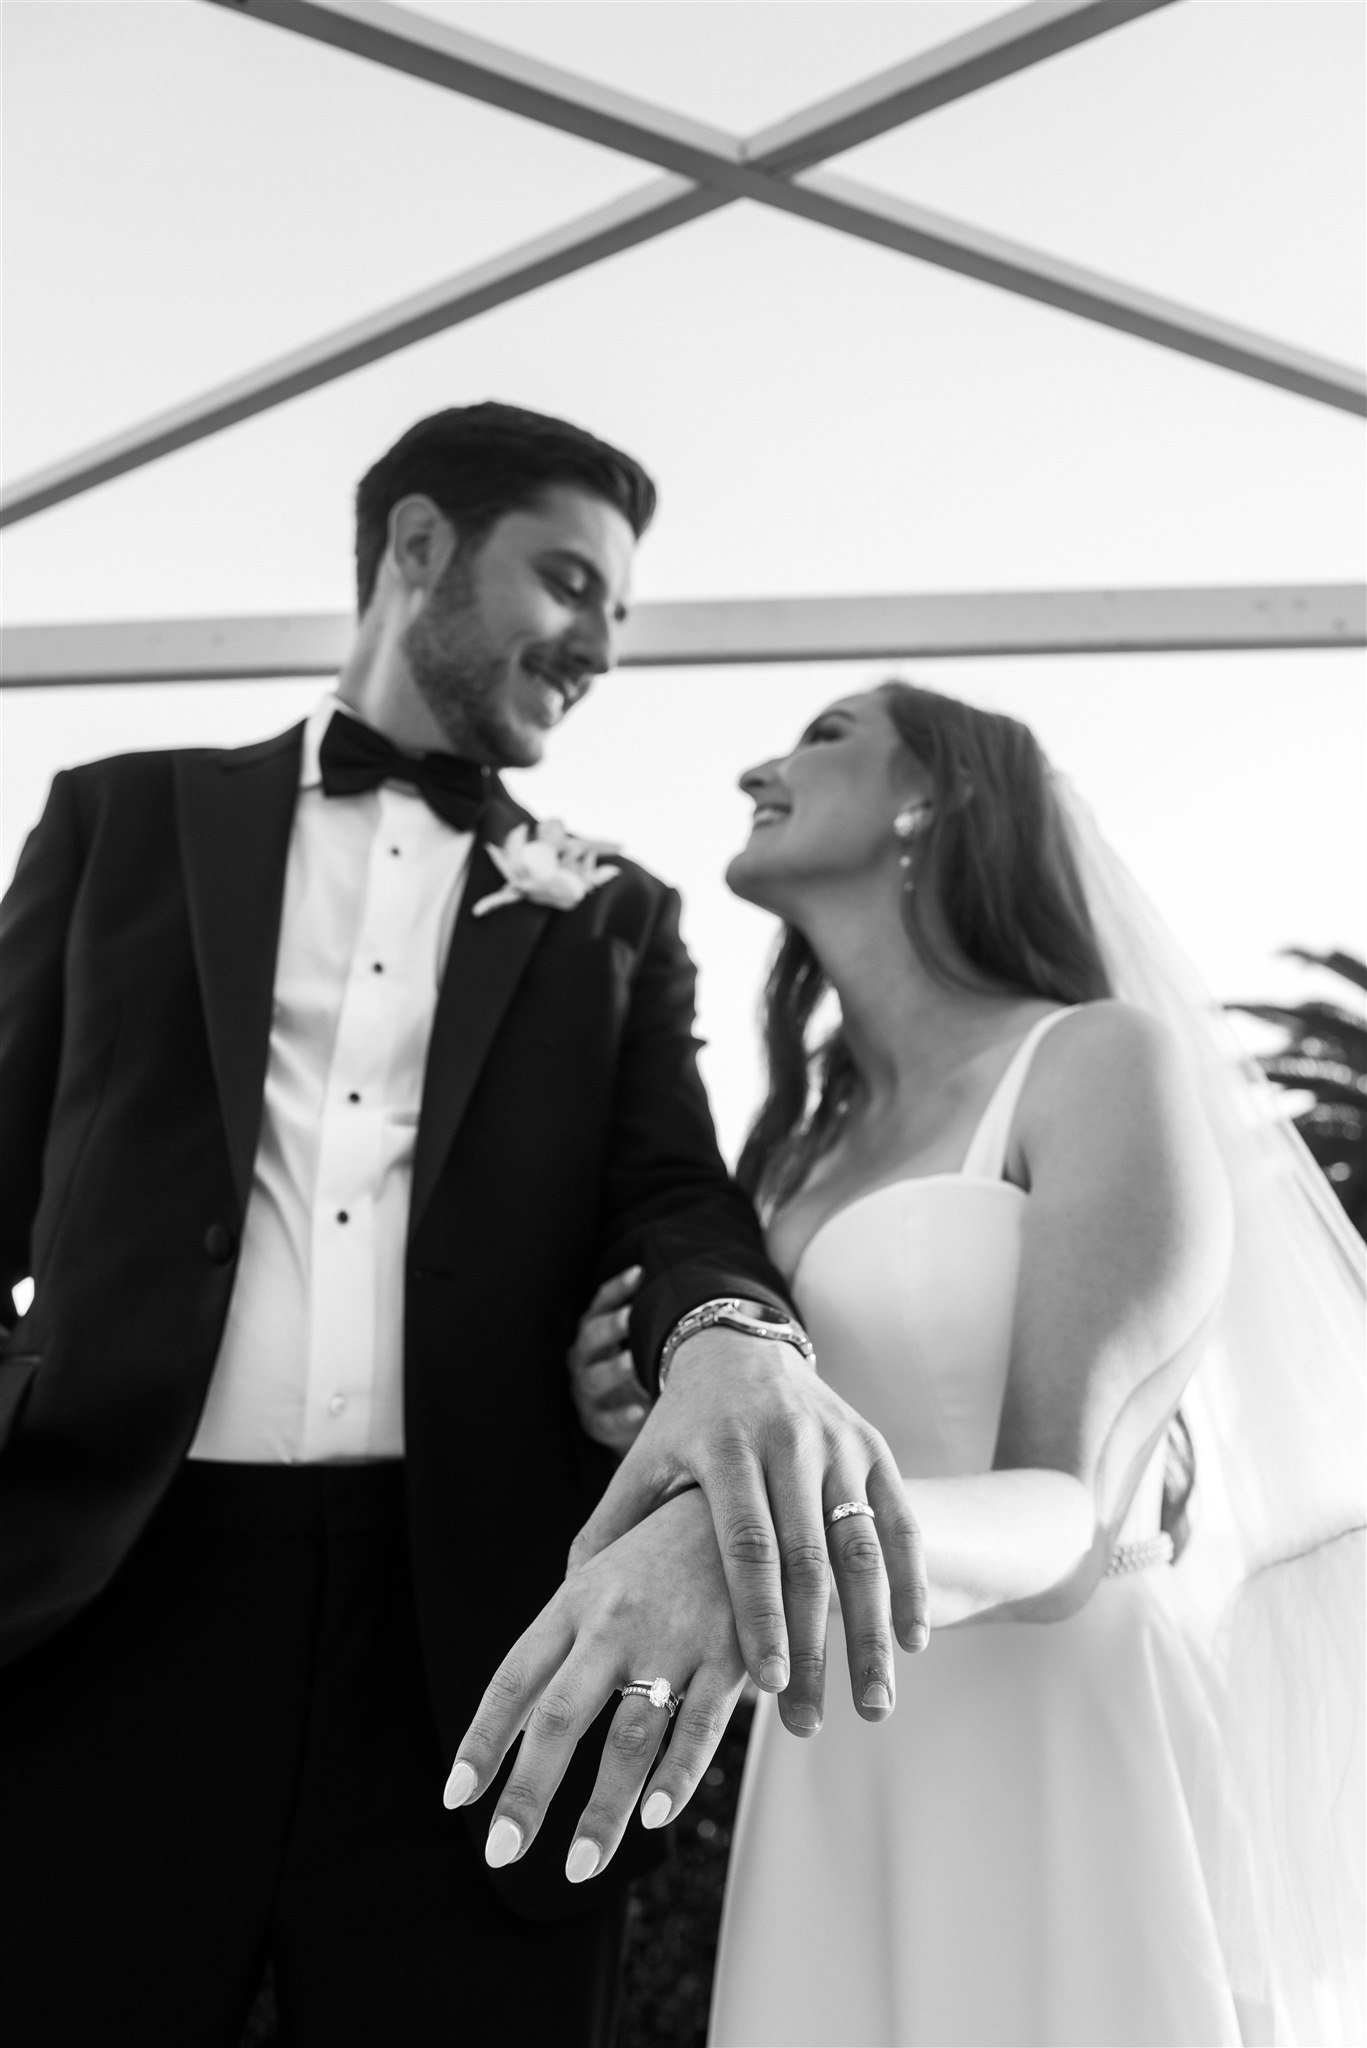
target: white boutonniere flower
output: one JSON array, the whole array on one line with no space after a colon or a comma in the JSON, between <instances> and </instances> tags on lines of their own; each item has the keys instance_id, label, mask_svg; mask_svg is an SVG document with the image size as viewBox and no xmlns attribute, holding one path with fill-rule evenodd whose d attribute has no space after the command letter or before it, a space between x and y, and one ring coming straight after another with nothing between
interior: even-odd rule
<instances>
[{"instance_id":1,"label":"white boutonniere flower","mask_svg":"<svg viewBox=\"0 0 1367 2048\"><path fill-rule=\"evenodd\" d=\"M489 844L486 851L505 879L505 886L475 903L472 914L478 918L502 906L522 901L561 910L574 909L595 889L621 872L616 866L598 866L599 859L622 850L615 844L579 838L568 832L561 821L553 819L542 822L534 838L528 825L515 826L502 847Z\"/></svg>"}]
</instances>

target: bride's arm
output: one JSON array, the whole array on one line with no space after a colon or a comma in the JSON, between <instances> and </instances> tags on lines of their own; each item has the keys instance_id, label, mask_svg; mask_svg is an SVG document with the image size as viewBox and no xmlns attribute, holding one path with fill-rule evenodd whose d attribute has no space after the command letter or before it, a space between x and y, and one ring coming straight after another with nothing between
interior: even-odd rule
<instances>
[{"instance_id":1,"label":"bride's arm","mask_svg":"<svg viewBox=\"0 0 1367 2048\"><path fill-rule=\"evenodd\" d=\"M930 1584L932 1629L985 1619L1061 1620L1086 1602L1103 1573L1134 1490L1180 1399L1223 1286L1232 1240L1229 1190L1199 1103L1164 1028L1142 1013L1110 1001L1078 1011L1041 1041L1017 1114L1016 1142L1029 1191L1010 1364L992 1473L972 1477L906 1481L922 1535Z\"/></svg>"}]
</instances>

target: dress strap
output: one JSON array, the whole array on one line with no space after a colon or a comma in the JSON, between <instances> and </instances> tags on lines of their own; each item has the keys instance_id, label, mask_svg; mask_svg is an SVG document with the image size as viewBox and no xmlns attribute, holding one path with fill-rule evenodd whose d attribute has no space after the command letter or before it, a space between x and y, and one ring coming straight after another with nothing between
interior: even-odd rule
<instances>
[{"instance_id":1,"label":"dress strap","mask_svg":"<svg viewBox=\"0 0 1367 2048\"><path fill-rule=\"evenodd\" d=\"M1017 1105L1037 1046L1046 1033L1076 1006L1069 1006L1047 1013L1029 1030L1017 1048L990 1099L976 1129L960 1170L964 1176L999 1181L1003 1176L1011 1130Z\"/></svg>"}]
</instances>

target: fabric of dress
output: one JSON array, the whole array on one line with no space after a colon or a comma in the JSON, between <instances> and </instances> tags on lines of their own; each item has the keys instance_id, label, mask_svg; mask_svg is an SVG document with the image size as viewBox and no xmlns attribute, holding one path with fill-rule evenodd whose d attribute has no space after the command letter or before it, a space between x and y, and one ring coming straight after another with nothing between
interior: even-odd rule
<instances>
[{"instance_id":1,"label":"fabric of dress","mask_svg":"<svg viewBox=\"0 0 1367 2048\"><path fill-rule=\"evenodd\" d=\"M877 2048L1004 2044L1199 2044L1207 2048L1257 2037L1257 2017L1235 2010L1201 1853L1219 1783L1216 1726L1170 1571L1161 1567L1104 1579L1080 1613L1062 1623L986 1623L938 1633L921 1657L899 1656L896 1713L883 1725L861 1722L850 1701L839 1616L832 1616L825 1726L812 1741L788 1736L769 1697L761 1699L744 1777L728 1881L713 2003L712 2048ZM883 1432L908 1479L990 1470L1008 1364L1026 1194L1002 1177L1013 1114L1037 1043L1071 1012L1044 1017L1024 1039L987 1107L960 1171L894 1182L850 1202L815 1232L791 1277L824 1376ZM1157 1468L1138 1491L1122 1539L1155 1532Z\"/></svg>"}]
</instances>

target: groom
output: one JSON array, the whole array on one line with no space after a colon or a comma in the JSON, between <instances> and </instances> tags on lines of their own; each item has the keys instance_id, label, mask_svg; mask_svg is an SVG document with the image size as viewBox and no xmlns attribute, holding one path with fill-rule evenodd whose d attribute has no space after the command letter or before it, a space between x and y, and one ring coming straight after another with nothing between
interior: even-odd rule
<instances>
[{"instance_id":1,"label":"groom","mask_svg":"<svg viewBox=\"0 0 1367 2048\"><path fill-rule=\"evenodd\" d=\"M639 464L568 424L491 403L420 421L362 479L357 502L358 639L335 693L295 730L243 750L134 754L61 773L23 854L0 923L0 1282L36 1276L34 1304L0 1346L0 2035L25 2047L233 2048L266 1957L274 1961L285 2037L308 2048L422 2048L441 2039L566 2047L608 2039L623 1917L621 1882L648 1852L640 1833L596 1887L564 1883L568 1828L593 1779L593 1743L553 1818L521 1863L491 1872L480 1851L487 1818L442 1811L441 1781L489 1673L562 1579L566 1552L614 1469L576 1427L563 1355L595 1280L635 1262L645 1269L631 1340L648 1383L670 1331L700 1304L735 1296L780 1325L791 1312L751 1215L720 1162L693 1057L691 975L673 892L625 860L510 889L493 855L527 819L495 771L530 764L612 655L654 489ZM775 1563L821 1522L823 1474L848 1467L859 1419L825 1401L803 1447L794 1419L816 1394L794 1348L716 1326L685 1343L660 1406L688 1416L692 1451L745 1438L766 1526L727 1567L746 1659L801 1727L820 1679L817 1628ZM719 1529L757 1512L723 1472L706 1494ZM850 1622L865 1655L886 1638L886 1584ZM776 1403L773 1354L794 1364Z\"/></svg>"}]
</instances>

